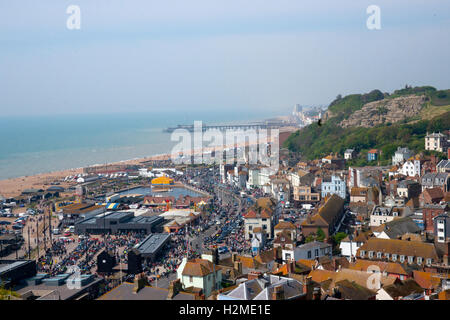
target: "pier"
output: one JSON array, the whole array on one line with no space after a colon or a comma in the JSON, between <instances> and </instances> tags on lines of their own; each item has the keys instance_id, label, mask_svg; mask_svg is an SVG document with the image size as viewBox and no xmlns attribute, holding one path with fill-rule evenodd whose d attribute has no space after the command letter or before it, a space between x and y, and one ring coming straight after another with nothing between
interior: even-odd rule
<instances>
[{"instance_id":1,"label":"pier","mask_svg":"<svg viewBox=\"0 0 450 320\"><path fill-rule=\"evenodd\" d=\"M281 123L250 123L248 124L240 124L218 125L202 125L202 131L204 132L208 130L214 129L223 130L237 130L242 129L240 130L257 129L274 129L279 128L287 124ZM165 132L171 133L178 129L184 129L190 132L194 132L194 125L178 125L175 127L170 127L163 130Z\"/></svg>"}]
</instances>

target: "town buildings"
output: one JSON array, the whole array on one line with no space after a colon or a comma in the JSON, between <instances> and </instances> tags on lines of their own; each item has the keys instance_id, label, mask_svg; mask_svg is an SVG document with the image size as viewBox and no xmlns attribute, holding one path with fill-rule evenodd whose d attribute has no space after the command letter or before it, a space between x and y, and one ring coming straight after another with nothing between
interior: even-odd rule
<instances>
[{"instance_id":1,"label":"town buildings","mask_svg":"<svg viewBox=\"0 0 450 320\"><path fill-rule=\"evenodd\" d=\"M438 133L432 132L434 133L427 133L426 137L425 138L425 150L428 150L442 152L446 152L448 147L447 143L447 139L445 135L439 132Z\"/></svg>"},{"instance_id":2,"label":"town buildings","mask_svg":"<svg viewBox=\"0 0 450 320\"><path fill-rule=\"evenodd\" d=\"M327 177L322 180L321 189L321 197L324 198L327 196L335 194L336 195L343 199L346 199L346 185L345 180L340 177L333 175L331 177Z\"/></svg>"},{"instance_id":3,"label":"town buildings","mask_svg":"<svg viewBox=\"0 0 450 320\"><path fill-rule=\"evenodd\" d=\"M257 200L254 206L251 207L243 217L244 218L245 238L247 240L253 239L255 230L260 231L260 230L255 228L261 228L267 235L269 239L274 239L274 227L278 220L278 215L276 202L271 198L261 198Z\"/></svg>"},{"instance_id":4,"label":"town buildings","mask_svg":"<svg viewBox=\"0 0 450 320\"><path fill-rule=\"evenodd\" d=\"M407 160L413 156L414 154L413 152L406 147L407 148L404 148L398 147L396 151L392 157L392 165L395 165L403 162Z\"/></svg>"},{"instance_id":5,"label":"town buildings","mask_svg":"<svg viewBox=\"0 0 450 320\"><path fill-rule=\"evenodd\" d=\"M413 265L430 265L433 263L438 263L439 259L433 244L416 241L412 241L392 239L387 239L371 238L357 250L357 257L364 259L396 262L405 263Z\"/></svg>"},{"instance_id":6,"label":"town buildings","mask_svg":"<svg viewBox=\"0 0 450 320\"><path fill-rule=\"evenodd\" d=\"M210 296L212 292L221 288L222 274L221 267L213 263L213 256L210 254L204 254L201 259L195 259L189 260L185 257L177 270L177 279L180 280L183 290L189 292L194 292L201 289L201 293L206 299Z\"/></svg>"},{"instance_id":7,"label":"town buildings","mask_svg":"<svg viewBox=\"0 0 450 320\"><path fill-rule=\"evenodd\" d=\"M334 194L328 198L323 206L321 206L313 216L308 216L306 220L301 223L301 228L302 232L305 237L311 234L316 233L318 228L321 228L324 232L326 237L333 235L340 224L342 220L344 213L344 206L345 200Z\"/></svg>"},{"instance_id":8,"label":"town buildings","mask_svg":"<svg viewBox=\"0 0 450 320\"><path fill-rule=\"evenodd\" d=\"M320 258L326 256L331 258L332 254L332 247L330 244L318 241L313 241L291 249L287 248L282 249L282 258L283 262L288 262L292 260L297 262L299 259L303 259L310 260Z\"/></svg>"}]
</instances>

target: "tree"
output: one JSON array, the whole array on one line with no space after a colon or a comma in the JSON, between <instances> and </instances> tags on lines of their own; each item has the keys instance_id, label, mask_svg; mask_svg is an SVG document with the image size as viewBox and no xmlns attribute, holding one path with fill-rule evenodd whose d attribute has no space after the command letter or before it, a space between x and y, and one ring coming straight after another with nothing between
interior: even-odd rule
<instances>
[{"instance_id":1,"label":"tree","mask_svg":"<svg viewBox=\"0 0 450 320\"><path fill-rule=\"evenodd\" d=\"M305 243L313 242L315 239L314 234L311 234L307 236L305 240Z\"/></svg>"},{"instance_id":2,"label":"tree","mask_svg":"<svg viewBox=\"0 0 450 320\"><path fill-rule=\"evenodd\" d=\"M333 241L337 244L335 245L339 245L342 240L346 237L347 237L347 233L343 232L340 232L336 233L333 237Z\"/></svg>"},{"instance_id":3,"label":"tree","mask_svg":"<svg viewBox=\"0 0 450 320\"><path fill-rule=\"evenodd\" d=\"M318 228L316 232L316 239L317 241L321 241L325 240L326 235L325 234L323 230L319 227Z\"/></svg>"}]
</instances>

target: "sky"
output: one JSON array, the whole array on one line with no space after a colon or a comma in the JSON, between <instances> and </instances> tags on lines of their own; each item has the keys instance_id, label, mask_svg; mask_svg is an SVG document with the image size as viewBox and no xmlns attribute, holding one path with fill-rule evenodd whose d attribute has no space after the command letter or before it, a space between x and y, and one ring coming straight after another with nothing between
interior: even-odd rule
<instances>
[{"instance_id":1,"label":"sky","mask_svg":"<svg viewBox=\"0 0 450 320\"><path fill-rule=\"evenodd\" d=\"M376 89L388 92L410 85L431 85L439 89L450 89L450 0L315 0L157 0L1 0L0 5L0 116L18 115L75 114L162 111L178 112L228 110L238 116L240 109L257 113L261 110L288 114L296 103L304 105L327 105L339 94L363 93ZM81 13L81 29L71 31L65 26L69 16L66 12L68 5L78 5ZM369 30L366 25L369 14L365 11L370 4L380 6L381 30Z\"/></svg>"}]
</instances>

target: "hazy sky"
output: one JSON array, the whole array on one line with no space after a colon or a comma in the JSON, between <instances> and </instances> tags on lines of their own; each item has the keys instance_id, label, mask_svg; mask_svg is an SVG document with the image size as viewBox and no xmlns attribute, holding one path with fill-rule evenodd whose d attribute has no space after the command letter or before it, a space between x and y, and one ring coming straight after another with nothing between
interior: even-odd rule
<instances>
[{"instance_id":1,"label":"hazy sky","mask_svg":"<svg viewBox=\"0 0 450 320\"><path fill-rule=\"evenodd\" d=\"M295 103L306 105L328 104L339 94L366 92L376 88L389 92L405 85L433 85L439 89L450 88L450 1L446 0L340 0L291 0L92 0L1 0L0 6L0 114L28 114L110 112L164 110L187 112L192 109L210 112L215 109L246 110L277 110L287 114ZM366 8L373 3L381 8L381 30L368 30ZM81 8L81 30L66 29L67 7L73 4Z\"/></svg>"}]
</instances>

